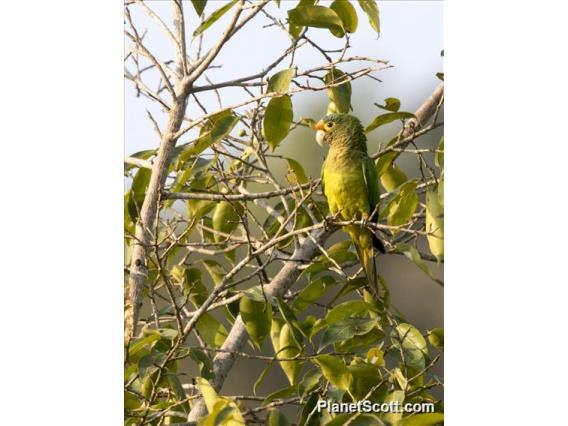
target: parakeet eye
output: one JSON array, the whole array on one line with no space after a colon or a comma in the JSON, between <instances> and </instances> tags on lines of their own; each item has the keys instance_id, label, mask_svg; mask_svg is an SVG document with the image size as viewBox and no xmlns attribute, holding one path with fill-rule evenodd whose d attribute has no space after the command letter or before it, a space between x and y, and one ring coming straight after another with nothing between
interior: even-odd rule
<instances>
[{"instance_id":1,"label":"parakeet eye","mask_svg":"<svg viewBox=\"0 0 568 426\"><path fill-rule=\"evenodd\" d=\"M327 122L325 125L326 128L328 129L332 129L334 127L334 123L332 122Z\"/></svg>"}]
</instances>

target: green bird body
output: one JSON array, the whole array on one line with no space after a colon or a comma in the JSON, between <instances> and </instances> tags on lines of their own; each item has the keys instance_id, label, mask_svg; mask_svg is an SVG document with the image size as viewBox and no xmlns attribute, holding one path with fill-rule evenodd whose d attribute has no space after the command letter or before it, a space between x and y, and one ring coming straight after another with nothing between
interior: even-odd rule
<instances>
[{"instance_id":1,"label":"green bird body","mask_svg":"<svg viewBox=\"0 0 568 426\"><path fill-rule=\"evenodd\" d=\"M353 220L367 220L376 222L378 218L379 188L378 178L374 164L367 152L366 138L360 120L348 114L330 114L322 119L316 126L317 132L316 139L320 145L329 144L330 148L328 155L322 167L322 183L324 195L327 199L331 213L339 219L344 221ZM359 225L347 225L342 228L349 234L353 241L373 293L378 297L379 293L377 282L376 266L374 260L374 248L384 253L384 247L379 239L368 229Z\"/></svg>"}]
</instances>

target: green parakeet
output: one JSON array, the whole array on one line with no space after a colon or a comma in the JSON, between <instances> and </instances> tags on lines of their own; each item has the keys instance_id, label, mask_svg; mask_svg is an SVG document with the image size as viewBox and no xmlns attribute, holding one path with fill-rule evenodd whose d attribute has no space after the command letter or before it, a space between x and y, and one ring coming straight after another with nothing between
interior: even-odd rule
<instances>
[{"instance_id":1,"label":"green parakeet","mask_svg":"<svg viewBox=\"0 0 568 426\"><path fill-rule=\"evenodd\" d=\"M342 113L334 113L326 116L316 124L316 139L319 145L330 144L330 149L326 159L323 164L321 173L323 193L327 199L331 213L339 219L344 221L353 220L364 220L378 222L379 182L374 163L367 153L367 140L362 125L358 119L350 115ZM379 297L376 268L374 257L374 248L384 254L384 246L374 233L367 228L359 225L346 225L343 229L349 234L353 241L366 275L371 290L375 296Z\"/></svg>"}]
</instances>

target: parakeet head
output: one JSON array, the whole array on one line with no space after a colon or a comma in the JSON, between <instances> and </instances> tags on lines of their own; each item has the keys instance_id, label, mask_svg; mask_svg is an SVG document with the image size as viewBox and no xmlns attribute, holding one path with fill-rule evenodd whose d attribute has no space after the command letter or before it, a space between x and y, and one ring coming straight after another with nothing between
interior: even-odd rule
<instances>
[{"instance_id":1,"label":"parakeet head","mask_svg":"<svg viewBox=\"0 0 568 426\"><path fill-rule=\"evenodd\" d=\"M366 139L363 128L359 119L351 115L343 113L334 113L323 117L316 125L316 141L321 147L325 144L336 145L344 145L355 148L366 149Z\"/></svg>"}]
</instances>

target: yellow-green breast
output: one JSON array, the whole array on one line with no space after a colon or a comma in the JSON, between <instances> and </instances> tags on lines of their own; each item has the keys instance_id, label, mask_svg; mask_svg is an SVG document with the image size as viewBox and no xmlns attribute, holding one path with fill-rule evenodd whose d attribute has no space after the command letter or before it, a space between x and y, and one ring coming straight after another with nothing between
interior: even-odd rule
<instances>
[{"instance_id":1,"label":"yellow-green breast","mask_svg":"<svg viewBox=\"0 0 568 426\"><path fill-rule=\"evenodd\" d=\"M323 175L325 186L325 194L332 214L340 213L340 218L343 220L360 219L369 216L369 204L366 184L363 173L362 162L359 153L351 153L347 154L344 150L335 150L331 148L324 166Z\"/></svg>"}]
</instances>

